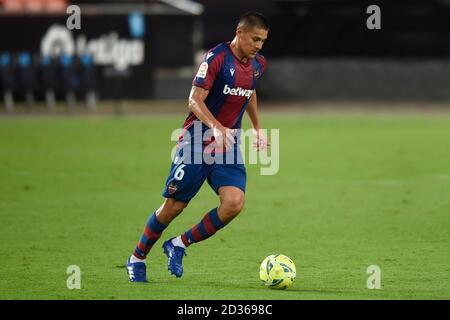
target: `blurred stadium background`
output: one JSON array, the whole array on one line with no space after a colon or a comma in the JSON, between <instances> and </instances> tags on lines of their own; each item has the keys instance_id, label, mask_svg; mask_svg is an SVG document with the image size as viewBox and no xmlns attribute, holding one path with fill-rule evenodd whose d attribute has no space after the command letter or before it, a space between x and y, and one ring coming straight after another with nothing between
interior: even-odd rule
<instances>
[{"instance_id":1,"label":"blurred stadium background","mask_svg":"<svg viewBox=\"0 0 450 320\"><path fill-rule=\"evenodd\" d=\"M0 0L0 299L400 299L449 299L450 189L450 0L355 1L351 0L159 0L73 1L63 0ZM180 127L187 113L187 97L200 57L209 48L233 38L238 17L247 10L259 11L267 16L272 27L262 53L268 59L268 68L257 89L263 127L280 129L280 171L274 176L260 176L258 166L248 166L248 186L245 209L237 221L203 244L190 247L183 278L177 280L167 274L165 257L157 244L149 257L149 286L132 286L122 266L136 243L151 210L160 205L162 188L170 167L171 131ZM293 287L281 293L260 286L257 270L262 259L272 253L285 253L297 263L298 277ZM205 186L185 211L164 233L164 239L183 232L218 202L216 195ZM376 264L382 269L382 290L368 290L366 267ZM68 290L66 267L77 264L82 270L81 290ZM366 8L374 3L381 8L381 30L368 30ZM67 8L73 3L81 8L81 30L67 30Z\"/></svg>"},{"instance_id":2,"label":"blurred stadium background","mask_svg":"<svg viewBox=\"0 0 450 320\"><path fill-rule=\"evenodd\" d=\"M269 41L262 51L269 61L269 68L258 88L259 96L263 102L304 103L314 101L352 102L359 101L388 103L392 102L448 104L450 96L450 0L401 0L397 1L313 0L181 1L177 0L143 1L0 0L0 60L2 100L2 114L24 105L29 112L37 104L53 112L58 101L69 109L81 108L94 109L101 101L149 101L186 99L192 78L201 55L216 44L233 38L235 24L240 14L248 10L258 10L268 17L272 26ZM369 30L366 26L367 8L372 3L382 7L381 30ZM65 10L71 3L81 7L81 29L69 31L65 26L69 15ZM131 106L125 102L121 107Z\"/></svg>"}]
</instances>

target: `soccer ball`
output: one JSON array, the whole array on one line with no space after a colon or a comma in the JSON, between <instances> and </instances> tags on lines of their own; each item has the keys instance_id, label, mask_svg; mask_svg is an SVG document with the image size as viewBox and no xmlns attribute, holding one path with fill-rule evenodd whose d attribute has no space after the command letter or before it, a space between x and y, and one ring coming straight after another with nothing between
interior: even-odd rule
<instances>
[{"instance_id":1,"label":"soccer ball","mask_svg":"<svg viewBox=\"0 0 450 320\"><path fill-rule=\"evenodd\" d=\"M296 268L294 262L288 257L284 255L280 254L270 255L264 259L260 266L259 273L260 280L267 286L272 289L285 289L291 285L296 277Z\"/></svg>"}]
</instances>

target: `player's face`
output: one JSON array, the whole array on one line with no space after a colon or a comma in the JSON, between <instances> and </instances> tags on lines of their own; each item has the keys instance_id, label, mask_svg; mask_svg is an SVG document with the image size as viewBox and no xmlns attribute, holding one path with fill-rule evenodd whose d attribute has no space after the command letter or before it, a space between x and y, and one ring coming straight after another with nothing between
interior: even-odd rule
<instances>
[{"instance_id":1,"label":"player's face","mask_svg":"<svg viewBox=\"0 0 450 320\"><path fill-rule=\"evenodd\" d=\"M244 56L248 58L254 58L258 52L258 51L262 49L263 45L267 38L268 31L261 28L255 27L247 30L244 28L238 28L237 35L239 39L240 47Z\"/></svg>"}]
</instances>

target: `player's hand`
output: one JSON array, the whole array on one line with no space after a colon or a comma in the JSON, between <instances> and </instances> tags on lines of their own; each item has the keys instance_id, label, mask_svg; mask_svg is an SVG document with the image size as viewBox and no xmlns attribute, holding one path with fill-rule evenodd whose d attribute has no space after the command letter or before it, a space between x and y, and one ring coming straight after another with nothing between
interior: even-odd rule
<instances>
[{"instance_id":1,"label":"player's hand","mask_svg":"<svg viewBox=\"0 0 450 320\"><path fill-rule=\"evenodd\" d=\"M270 143L267 138L263 130L261 129L252 129L253 134L255 138L253 143L253 147L257 150L255 151L259 151L267 149L270 145Z\"/></svg>"},{"instance_id":2,"label":"player's hand","mask_svg":"<svg viewBox=\"0 0 450 320\"><path fill-rule=\"evenodd\" d=\"M219 147L224 147L227 152L235 143L234 135L235 135L236 130L225 127L221 125L214 127L213 128L213 134L218 148Z\"/></svg>"}]
</instances>

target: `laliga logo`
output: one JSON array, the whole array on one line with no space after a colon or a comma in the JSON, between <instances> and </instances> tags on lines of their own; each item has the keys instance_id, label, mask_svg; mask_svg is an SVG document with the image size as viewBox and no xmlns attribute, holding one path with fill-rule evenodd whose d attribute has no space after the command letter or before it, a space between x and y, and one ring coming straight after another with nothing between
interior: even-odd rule
<instances>
[{"instance_id":1,"label":"laliga logo","mask_svg":"<svg viewBox=\"0 0 450 320\"><path fill-rule=\"evenodd\" d=\"M103 35L96 39L87 40L85 35L79 35L75 40L71 32L64 26L55 24L51 26L44 36L41 42L41 51L42 55L51 56L56 56L64 53L70 55L88 53L93 54L94 63L100 65L113 65L117 70L121 71L125 70L130 66L142 64L144 61L144 42L140 40L119 39L117 32L112 32L106 35Z\"/></svg>"}]
</instances>

